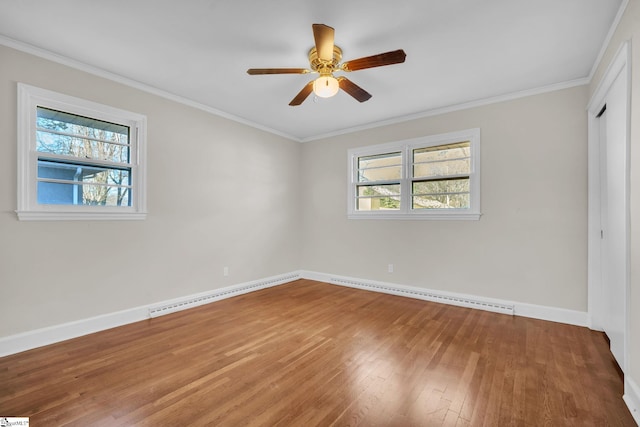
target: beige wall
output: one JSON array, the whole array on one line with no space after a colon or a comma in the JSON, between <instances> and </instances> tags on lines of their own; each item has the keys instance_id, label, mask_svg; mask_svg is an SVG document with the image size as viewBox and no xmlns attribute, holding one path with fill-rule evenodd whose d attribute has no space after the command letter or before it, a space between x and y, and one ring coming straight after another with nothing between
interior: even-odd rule
<instances>
[{"instance_id":1,"label":"beige wall","mask_svg":"<svg viewBox=\"0 0 640 427\"><path fill-rule=\"evenodd\" d=\"M640 0L630 0L625 12L599 66L590 86L589 95L593 95L609 65L623 43L627 40L631 40L631 108L630 163L630 252L630 308L629 313L630 319L628 339L628 374L635 383L640 385L640 219Z\"/></svg>"},{"instance_id":2,"label":"beige wall","mask_svg":"<svg viewBox=\"0 0 640 427\"><path fill-rule=\"evenodd\" d=\"M573 88L412 121L304 144L302 156L304 213L303 218L304 239L302 265L307 270L455 292L582 311L587 309L586 265L587 235L587 123L586 118L587 86ZM347 220L347 152L349 148L467 129L481 128L481 170L482 218L478 221ZM394 263L394 274L386 272L389 263Z\"/></svg>"},{"instance_id":3,"label":"beige wall","mask_svg":"<svg viewBox=\"0 0 640 427\"><path fill-rule=\"evenodd\" d=\"M300 262L299 164L300 144L120 84L0 46L0 298L1 306L0 337L153 303L296 270ZM148 219L144 221L105 221L19 222L16 216L16 89L17 81L144 114L148 116ZM229 266L230 276L223 277L223 266Z\"/></svg>"}]
</instances>

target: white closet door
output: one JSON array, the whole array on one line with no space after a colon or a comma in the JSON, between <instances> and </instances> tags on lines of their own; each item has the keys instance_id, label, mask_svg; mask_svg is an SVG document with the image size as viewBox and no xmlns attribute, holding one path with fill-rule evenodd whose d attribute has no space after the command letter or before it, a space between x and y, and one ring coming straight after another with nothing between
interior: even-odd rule
<instances>
[{"instance_id":1,"label":"white closet door","mask_svg":"<svg viewBox=\"0 0 640 427\"><path fill-rule=\"evenodd\" d=\"M602 269L603 327L610 340L611 350L620 367L624 370L626 301L627 265L627 222L626 207L627 181L626 124L625 109L626 97L625 88L626 72L624 69L616 79L606 97L606 111L600 116L601 172L601 218L602 236L601 255Z\"/></svg>"}]
</instances>

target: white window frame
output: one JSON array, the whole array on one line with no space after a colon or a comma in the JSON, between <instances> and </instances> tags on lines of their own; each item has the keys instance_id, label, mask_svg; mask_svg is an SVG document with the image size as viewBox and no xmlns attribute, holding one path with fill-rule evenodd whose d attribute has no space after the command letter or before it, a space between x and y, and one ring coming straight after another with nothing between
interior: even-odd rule
<instances>
[{"instance_id":1,"label":"white window frame","mask_svg":"<svg viewBox=\"0 0 640 427\"><path fill-rule=\"evenodd\" d=\"M19 220L142 220L146 218L146 116L25 84L18 82L17 137L18 172L17 207L16 212ZM53 205L37 204L37 167L39 154L37 150L36 131L37 107L43 107L68 113L123 125L130 127L130 162L127 166L131 168L132 197L130 206L99 206Z\"/></svg>"},{"instance_id":2,"label":"white window frame","mask_svg":"<svg viewBox=\"0 0 640 427\"><path fill-rule=\"evenodd\" d=\"M348 219L387 219L420 220L479 220L481 216L480 205L480 128L474 128L466 130L399 141L371 146L355 148L348 150ZM412 157L412 150L419 148L424 148L461 142L470 141L471 169L469 176L470 184L470 207L463 209L411 209ZM356 198L358 179L358 157L390 153L392 152L401 152L402 158L402 169L400 183L401 193L400 210L385 210L357 211L356 206Z\"/></svg>"}]
</instances>

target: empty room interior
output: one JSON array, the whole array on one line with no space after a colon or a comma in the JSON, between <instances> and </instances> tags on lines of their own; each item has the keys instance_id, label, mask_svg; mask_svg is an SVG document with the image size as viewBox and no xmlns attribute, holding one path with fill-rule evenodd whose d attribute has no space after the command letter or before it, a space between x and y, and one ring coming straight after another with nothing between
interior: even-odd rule
<instances>
[{"instance_id":1,"label":"empty room interior","mask_svg":"<svg viewBox=\"0 0 640 427\"><path fill-rule=\"evenodd\" d=\"M223 426L491 426L638 425L640 413L640 0L484 1L311 2L307 1L83 1L0 0L0 420L32 426L218 425Z\"/></svg>"}]
</instances>

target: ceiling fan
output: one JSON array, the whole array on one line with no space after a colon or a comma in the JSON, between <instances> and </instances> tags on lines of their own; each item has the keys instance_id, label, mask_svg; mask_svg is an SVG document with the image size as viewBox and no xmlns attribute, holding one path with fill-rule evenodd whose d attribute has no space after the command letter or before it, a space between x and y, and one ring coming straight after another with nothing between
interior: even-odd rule
<instances>
[{"instance_id":1,"label":"ceiling fan","mask_svg":"<svg viewBox=\"0 0 640 427\"><path fill-rule=\"evenodd\" d=\"M297 74L318 73L320 76L306 85L293 99L288 105L293 106L299 105L313 92L320 97L329 97L334 96L340 88L360 102L366 101L373 96L344 76L334 77L333 73L337 71L348 72L405 62L406 53L401 49L348 61L340 64L342 57L342 50L334 44L334 28L321 24L313 24L313 29L315 45L308 54L310 69L302 68L253 68L246 70L249 75L282 74Z\"/></svg>"}]
</instances>

